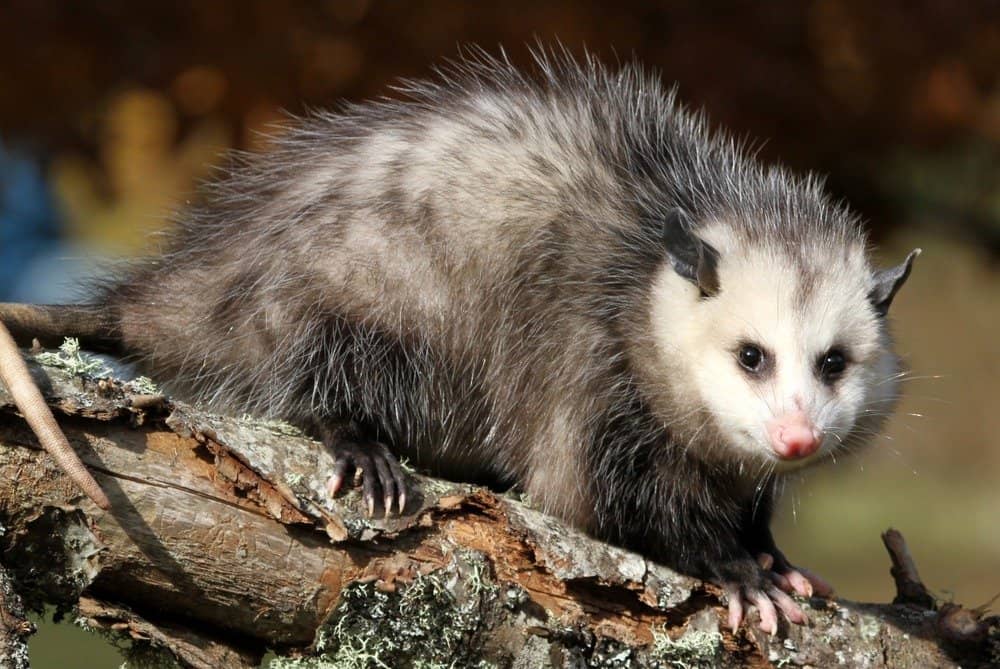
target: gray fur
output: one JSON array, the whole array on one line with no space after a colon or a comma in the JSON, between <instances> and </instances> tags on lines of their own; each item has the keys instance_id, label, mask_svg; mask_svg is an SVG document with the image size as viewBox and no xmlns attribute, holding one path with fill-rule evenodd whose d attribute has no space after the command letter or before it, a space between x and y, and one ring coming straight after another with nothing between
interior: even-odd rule
<instances>
[{"instance_id":1,"label":"gray fur","mask_svg":"<svg viewBox=\"0 0 1000 669\"><path fill-rule=\"evenodd\" d=\"M818 181L759 164L742 146L678 105L673 90L634 64L610 71L589 58L580 64L562 56L538 56L535 76L524 75L502 60L478 54L440 73L436 82L410 82L400 88L410 99L357 105L295 121L266 156L236 155L222 177L204 191L204 203L183 211L160 256L134 267L101 297L99 311L113 316L124 349L176 393L233 411L273 415L311 426L347 421L419 464L450 476L520 485L547 511L680 569L750 588L766 587L752 553L776 550L767 527L776 475L739 455L717 460L707 454L726 447L707 410L685 390L684 379L654 372L664 365L654 345L652 287L664 264L680 257L707 300L728 287L716 277L717 251L702 236L716 225L727 244L720 261L761 247L799 268L798 295L804 305L834 270L872 275L858 218L823 194ZM850 444L881 422L874 417L841 439ZM871 310L862 293L858 309Z\"/></svg>"}]
</instances>

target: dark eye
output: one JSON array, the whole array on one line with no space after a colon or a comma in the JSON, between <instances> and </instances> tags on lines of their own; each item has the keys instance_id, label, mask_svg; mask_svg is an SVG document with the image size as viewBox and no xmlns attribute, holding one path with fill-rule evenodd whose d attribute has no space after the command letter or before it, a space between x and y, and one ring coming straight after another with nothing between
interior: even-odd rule
<instances>
[{"instance_id":1,"label":"dark eye","mask_svg":"<svg viewBox=\"0 0 1000 669\"><path fill-rule=\"evenodd\" d=\"M847 364L847 360L845 355L840 349L834 348L828 351L822 356L818 362L818 370L822 378L826 381L832 381L837 379L845 371Z\"/></svg>"},{"instance_id":2,"label":"dark eye","mask_svg":"<svg viewBox=\"0 0 1000 669\"><path fill-rule=\"evenodd\" d=\"M754 345L746 344L740 347L737 353L737 357L740 365L745 369L752 372L758 371L761 367L764 360L764 353L760 348Z\"/></svg>"}]
</instances>

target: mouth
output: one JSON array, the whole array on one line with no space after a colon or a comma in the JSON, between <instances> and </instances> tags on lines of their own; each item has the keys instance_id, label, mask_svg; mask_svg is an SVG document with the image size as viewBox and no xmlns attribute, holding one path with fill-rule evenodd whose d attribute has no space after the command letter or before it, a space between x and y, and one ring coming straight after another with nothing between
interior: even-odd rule
<instances>
[{"instance_id":1,"label":"mouth","mask_svg":"<svg viewBox=\"0 0 1000 669\"><path fill-rule=\"evenodd\" d=\"M774 467L774 471L781 473L788 473L805 468L819 462L823 461L825 457L825 450L821 448L817 449L809 455L802 455L794 457L783 457L767 446L765 450L767 457Z\"/></svg>"}]
</instances>

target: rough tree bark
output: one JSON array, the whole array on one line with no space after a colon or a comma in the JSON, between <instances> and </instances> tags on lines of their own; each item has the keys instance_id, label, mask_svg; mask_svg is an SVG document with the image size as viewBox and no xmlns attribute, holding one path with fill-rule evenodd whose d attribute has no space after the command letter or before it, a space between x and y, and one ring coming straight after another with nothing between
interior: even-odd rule
<instances>
[{"instance_id":1,"label":"rough tree bark","mask_svg":"<svg viewBox=\"0 0 1000 669\"><path fill-rule=\"evenodd\" d=\"M75 613L78 621L166 651L184 667L256 667L267 648L276 651L286 665L348 667L574 667L815 666L905 667L988 666L1000 658L998 620L960 607L936 611L931 603L861 604L842 600L805 602L812 624L784 629L772 639L750 626L735 636L720 626L724 614L717 589L580 534L516 500L478 488L410 475L419 492L402 516L367 519L355 490L329 503L322 491L332 461L323 448L280 424L216 416L139 391L133 384L91 379L35 363L33 369L70 440L110 497L113 507L106 513L87 500L41 450L0 387L0 638L1 666L26 667L16 656L29 629L17 605L18 594L32 610L49 603ZM905 546L894 550L897 578L907 562Z\"/></svg>"}]
</instances>

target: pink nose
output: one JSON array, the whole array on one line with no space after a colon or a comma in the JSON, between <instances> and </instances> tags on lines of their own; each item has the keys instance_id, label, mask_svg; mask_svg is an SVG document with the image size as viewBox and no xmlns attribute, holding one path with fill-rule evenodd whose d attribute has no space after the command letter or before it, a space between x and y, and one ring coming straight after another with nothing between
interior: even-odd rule
<instances>
[{"instance_id":1,"label":"pink nose","mask_svg":"<svg viewBox=\"0 0 1000 669\"><path fill-rule=\"evenodd\" d=\"M821 444L820 435L805 412L799 411L794 411L774 419L768 423L767 428L771 443L771 447L778 456L784 459L797 459L806 457L816 452Z\"/></svg>"}]
</instances>

